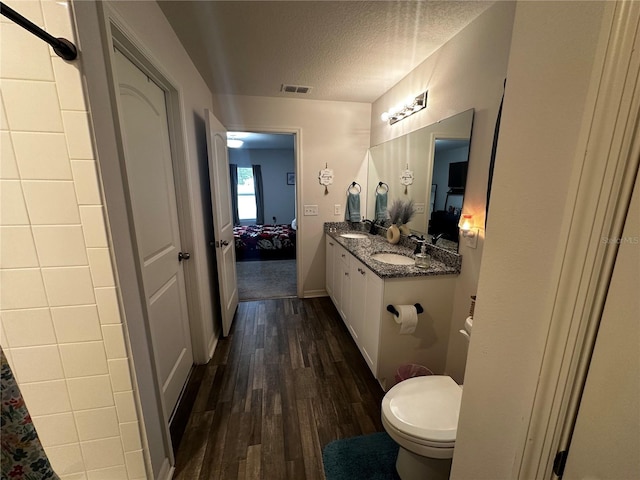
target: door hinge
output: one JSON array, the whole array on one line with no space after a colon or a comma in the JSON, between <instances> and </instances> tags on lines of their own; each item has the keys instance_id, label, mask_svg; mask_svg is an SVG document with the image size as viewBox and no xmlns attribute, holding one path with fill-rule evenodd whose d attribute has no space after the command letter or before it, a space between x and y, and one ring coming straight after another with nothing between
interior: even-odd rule
<instances>
[{"instance_id":1,"label":"door hinge","mask_svg":"<svg viewBox=\"0 0 640 480\"><path fill-rule=\"evenodd\" d=\"M568 450L564 450L557 453L554 460L553 469L554 474L559 477L562 477L565 468Z\"/></svg>"}]
</instances>

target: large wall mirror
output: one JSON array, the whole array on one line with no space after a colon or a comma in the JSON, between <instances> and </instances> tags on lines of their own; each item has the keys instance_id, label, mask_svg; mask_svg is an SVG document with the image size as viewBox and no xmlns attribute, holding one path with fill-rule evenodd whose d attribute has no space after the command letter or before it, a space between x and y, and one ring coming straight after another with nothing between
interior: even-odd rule
<instances>
[{"instance_id":1,"label":"large wall mirror","mask_svg":"<svg viewBox=\"0 0 640 480\"><path fill-rule=\"evenodd\" d=\"M369 153L367 201L367 218L375 218L376 194L385 193L388 185L387 202L390 206L395 199L414 200L416 212L411 222L407 225L414 234L427 236L439 246L457 251L459 230L458 223L463 205L474 111L470 109L463 112L402 136L370 148ZM413 184L406 186L401 183L401 176L406 169L413 172Z\"/></svg>"}]
</instances>

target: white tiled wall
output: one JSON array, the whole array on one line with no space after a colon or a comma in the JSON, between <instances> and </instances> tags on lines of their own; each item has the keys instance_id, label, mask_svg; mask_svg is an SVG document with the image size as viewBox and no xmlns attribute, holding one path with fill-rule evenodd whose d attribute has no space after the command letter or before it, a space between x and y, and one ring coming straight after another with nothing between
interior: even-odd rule
<instances>
[{"instance_id":1,"label":"white tiled wall","mask_svg":"<svg viewBox=\"0 0 640 480\"><path fill-rule=\"evenodd\" d=\"M91 140L91 125L82 90L79 61L67 63L55 55L46 44L2 17L0 28L2 51L0 58L0 135L1 149L0 178L0 299L1 341L47 453L56 472L65 480L119 480L146 478L142 448L129 365L105 225L100 185ZM74 37L68 5L60 0L12 0L7 4L56 36Z\"/></svg>"}]
</instances>

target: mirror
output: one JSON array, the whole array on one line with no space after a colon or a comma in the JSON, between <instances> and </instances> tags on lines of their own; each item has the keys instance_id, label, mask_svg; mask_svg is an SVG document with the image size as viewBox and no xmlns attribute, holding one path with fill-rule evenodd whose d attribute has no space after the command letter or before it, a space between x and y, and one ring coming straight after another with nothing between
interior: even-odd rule
<instances>
[{"instance_id":1,"label":"mirror","mask_svg":"<svg viewBox=\"0 0 640 480\"><path fill-rule=\"evenodd\" d=\"M408 226L412 233L427 236L431 239L436 238L438 246L456 251L458 246L458 223L463 204L474 110L471 109L410 133L370 148L367 184L367 204L366 218L375 219L376 192L383 193L388 187L387 205L391 205L396 198L405 201L413 199L416 212ZM401 178L406 170L413 171L413 183L405 186L402 182Z\"/></svg>"}]
</instances>

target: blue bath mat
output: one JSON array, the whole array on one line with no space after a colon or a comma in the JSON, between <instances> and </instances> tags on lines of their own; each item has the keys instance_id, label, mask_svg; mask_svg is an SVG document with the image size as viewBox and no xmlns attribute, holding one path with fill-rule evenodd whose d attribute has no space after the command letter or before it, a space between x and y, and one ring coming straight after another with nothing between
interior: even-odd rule
<instances>
[{"instance_id":1,"label":"blue bath mat","mask_svg":"<svg viewBox=\"0 0 640 480\"><path fill-rule=\"evenodd\" d=\"M373 434L337 440L326 445L323 450L323 462L326 480L399 480L395 465L399 447L389 436L386 432L379 432Z\"/></svg>"}]
</instances>

